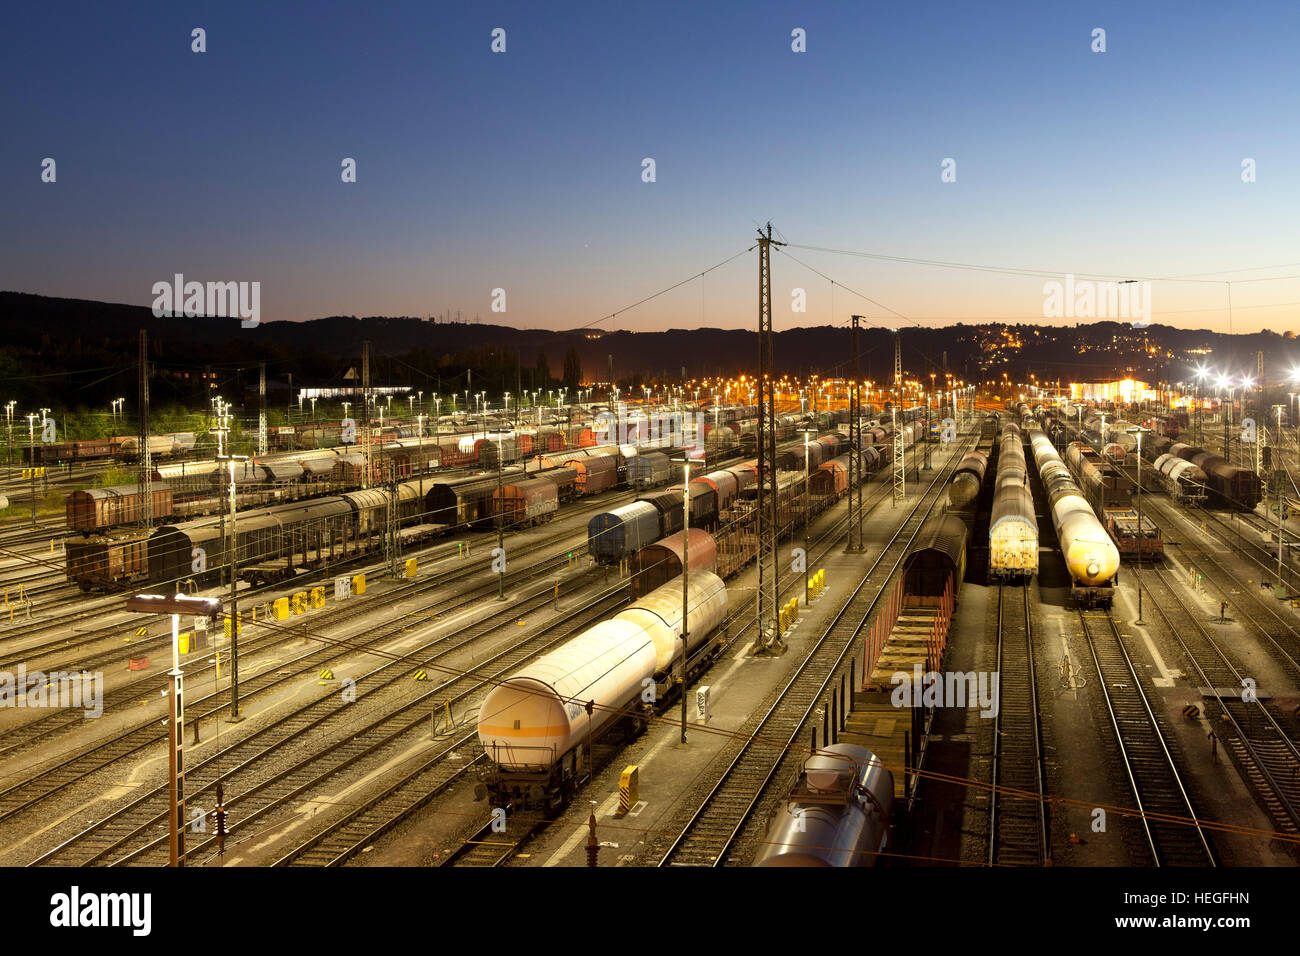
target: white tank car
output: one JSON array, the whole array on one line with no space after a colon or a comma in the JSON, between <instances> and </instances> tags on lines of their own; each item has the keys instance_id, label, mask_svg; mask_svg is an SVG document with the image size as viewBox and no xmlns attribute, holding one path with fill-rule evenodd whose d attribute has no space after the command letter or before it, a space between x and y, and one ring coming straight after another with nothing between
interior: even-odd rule
<instances>
[{"instance_id":1,"label":"white tank car","mask_svg":"<svg viewBox=\"0 0 1300 956\"><path fill-rule=\"evenodd\" d=\"M783 806L774 815L754 864L758 867L842 867L875 865L886 845L894 792L893 774L869 750L853 744L841 743L827 746L806 758L798 779Z\"/></svg>"},{"instance_id":2,"label":"white tank car","mask_svg":"<svg viewBox=\"0 0 1300 956\"><path fill-rule=\"evenodd\" d=\"M571 751L596 737L627 712L636 711L649 680L670 669L680 655L682 586L679 578L654 591L612 619L598 624L511 675L489 693L479 709L478 736L487 754L502 771L549 771ZM693 648L706 639L725 619L727 604L725 584L711 572L695 571L689 578L690 635ZM589 700L595 704L590 718L585 708Z\"/></svg>"},{"instance_id":3,"label":"white tank car","mask_svg":"<svg viewBox=\"0 0 1300 956\"><path fill-rule=\"evenodd\" d=\"M679 578L650 593L643 599L615 616L615 620L630 621L639 625L652 640L656 648L655 675L665 675L681 653L682 586ZM723 580L713 573L695 571L689 578L689 605L690 611L688 640L689 650L693 652L725 618L728 605L727 591Z\"/></svg>"},{"instance_id":4,"label":"white tank car","mask_svg":"<svg viewBox=\"0 0 1300 956\"><path fill-rule=\"evenodd\" d=\"M1076 585L1088 588L1104 588L1110 586L1119 569L1120 558L1118 550L1045 434L1036 429L1030 432L1031 443L1052 514L1053 522L1069 572Z\"/></svg>"},{"instance_id":5,"label":"white tank car","mask_svg":"<svg viewBox=\"0 0 1300 956\"><path fill-rule=\"evenodd\" d=\"M1038 527L1035 509L1027 481L1027 474L1020 429L1011 422L1004 426L999 453L989 535L989 572L994 578L1022 578L1036 574L1038 566Z\"/></svg>"}]
</instances>

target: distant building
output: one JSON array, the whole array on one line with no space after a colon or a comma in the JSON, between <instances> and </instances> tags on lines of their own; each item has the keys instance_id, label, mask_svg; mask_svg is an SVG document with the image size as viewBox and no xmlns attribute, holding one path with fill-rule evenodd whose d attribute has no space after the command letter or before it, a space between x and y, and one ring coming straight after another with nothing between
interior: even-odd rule
<instances>
[{"instance_id":1,"label":"distant building","mask_svg":"<svg viewBox=\"0 0 1300 956\"><path fill-rule=\"evenodd\" d=\"M1160 399L1160 393L1150 387L1147 383L1128 378L1118 381L1095 383L1071 383L1070 388L1071 400L1122 403L1128 403Z\"/></svg>"}]
</instances>

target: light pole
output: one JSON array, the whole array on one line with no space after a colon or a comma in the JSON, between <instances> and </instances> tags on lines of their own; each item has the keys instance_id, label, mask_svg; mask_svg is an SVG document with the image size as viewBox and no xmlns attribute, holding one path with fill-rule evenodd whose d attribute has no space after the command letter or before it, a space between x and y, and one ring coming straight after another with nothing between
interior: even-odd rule
<instances>
[{"instance_id":1,"label":"light pole","mask_svg":"<svg viewBox=\"0 0 1300 956\"><path fill-rule=\"evenodd\" d=\"M228 560L230 572L230 606L228 619L230 624L231 690L231 721L242 720L239 711L238 682L238 640L239 624L237 604L237 558L236 493L235 465L237 461L248 462L248 456L228 455L217 458L229 462L229 486L230 526Z\"/></svg>"},{"instance_id":2,"label":"light pole","mask_svg":"<svg viewBox=\"0 0 1300 956\"><path fill-rule=\"evenodd\" d=\"M423 422L424 414L420 413L417 417L417 425L418 447L417 457L420 465L419 490L421 506L423 508L423 479L427 466L427 462L423 457L422 447L423 445L423 433L424 429Z\"/></svg>"},{"instance_id":3,"label":"light pole","mask_svg":"<svg viewBox=\"0 0 1300 956\"><path fill-rule=\"evenodd\" d=\"M1132 426L1126 430L1128 434L1135 435L1137 443L1137 483L1138 513L1138 550L1137 554L1139 574L1138 589L1138 617L1134 624L1140 626L1145 624L1142 617L1143 608L1142 601L1142 587L1140 577L1140 572L1142 568L1145 537L1145 532L1143 527L1141 470L1142 462L1141 446L1143 435L1151 430L1141 426Z\"/></svg>"},{"instance_id":4,"label":"light pole","mask_svg":"<svg viewBox=\"0 0 1300 956\"><path fill-rule=\"evenodd\" d=\"M802 428L800 430L804 437L805 465L804 513L803 517L804 533L804 542L803 546L804 554L805 599L805 608L809 603L809 501L811 493L810 482L809 443L810 437L818 431L814 428ZM855 449L850 449L850 455L855 453Z\"/></svg>"},{"instance_id":5,"label":"light pole","mask_svg":"<svg viewBox=\"0 0 1300 956\"><path fill-rule=\"evenodd\" d=\"M127 601L127 609L144 613L170 613L172 623L172 668L168 675L171 680L169 699L169 832L170 866L181 867L185 861L185 805L183 751L183 673L180 668L179 653L179 620L182 613L208 617L215 622L221 612L220 599L190 597L178 594L171 596L147 594L131 596Z\"/></svg>"},{"instance_id":6,"label":"light pole","mask_svg":"<svg viewBox=\"0 0 1300 956\"><path fill-rule=\"evenodd\" d=\"M1277 585L1280 596L1285 596L1283 580L1283 533L1282 510L1282 485L1280 481L1274 481L1276 492L1276 503L1278 518L1278 546L1277 550L1278 564L1278 570ZM1278 446L1279 460L1281 454L1282 434L1281 415L1282 409L1281 405L1274 405L1278 426ZM1279 469L1275 466L1271 469L1276 474Z\"/></svg>"},{"instance_id":7,"label":"light pole","mask_svg":"<svg viewBox=\"0 0 1300 956\"><path fill-rule=\"evenodd\" d=\"M16 404L16 400L10 400L5 406L7 435L6 450L7 464L12 468L12 425L14 408Z\"/></svg>"},{"instance_id":8,"label":"light pole","mask_svg":"<svg viewBox=\"0 0 1300 956\"><path fill-rule=\"evenodd\" d=\"M28 413L27 417L29 425L29 459L31 482L31 527L37 527L36 478L36 457L34 451L34 422L37 417L36 413Z\"/></svg>"},{"instance_id":9,"label":"light pole","mask_svg":"<svg viewBox=\"0 0 1300 956\"><path fill-rule=\"evenodd\" d=\"M690 468L693 463L704 464L704 460L684 456L670 460L682 465L684 478L683 491L683 518L682 622L681 637L683 646L682 653L681 688L681 741L684 745L687 741L687 672L689 649L688 635L689 585L690 495Z\"/></svg>"},{"instance_id":10,"label":"light pole","mask_svg":"<svg viewBox=\"0 0 1300 956\"><path fill-rule=\"evenodd\" d=\"M498 539L497 560L499 561L498 600L504 601L505 554L503 541L505 518L505 506L502 488L502 469L503 447L502 439L507 430L501 429L492 429L493 434L497 437L497 457L498 461L497 476L497 502L498 512L497 519Z\"/></svg>"}]
</instances>

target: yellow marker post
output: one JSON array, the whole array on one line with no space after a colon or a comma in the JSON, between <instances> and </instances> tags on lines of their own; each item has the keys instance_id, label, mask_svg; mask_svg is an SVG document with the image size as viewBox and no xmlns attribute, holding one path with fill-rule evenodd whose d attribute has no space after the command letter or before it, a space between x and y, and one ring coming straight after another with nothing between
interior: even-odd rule
<instances>
[{"instance_id":1,"label":"yellow marker post","mask_svg":"<svg viewBox=\"0 0 1300 956\"><path fill-rule=\"evenodd\" d=\"M412 557L406 560L405 565L405 577L412 578L416 576L417 572L418 562L417 558Z\"/></svg>"},{"instance_id":2,"label":"yellow marker post","mask_svg":"<svg viewBox=\"0 0 1300 956\"><path fill-rule=\"evenodd\" d=\"M638 801L639 791L639 767L635 765L627 765L620 776L619 793L619 806L618 815L624 815L630 812Z\"/></svg>"},{"instance_id":3,"label":"yellow marker post","mask_svg":"<svg viewBox=\"0 0 1300 956\"><path fill-rule=\"evenodd\" d=\"M366 579L364 574L359 574L352 577L352 592L356 595L362 595L365 593Z\"/></svg>"},{"instance_id":4,"label":"yellow marker post","mask_svg":"<svg viewBox=\"0 0 1300 956\"><path fill-rule=\"evenodd\" d=\"M323 608L326 603L326 596L324 586L319 586L312 589L310 593L310 604L313 609Z\"/></svg>"},{"instance_id":5,"label":"yellow marker post","mask_svg":"<svg viewBox=\"0 0 1300 956\"><path fill-rule=\"evenodd\" d=\"M274 600L272 607L272 615L275 620L285 620L290 614L289 603L289 599L284 597Z\"/></svg>"}]
</instances>

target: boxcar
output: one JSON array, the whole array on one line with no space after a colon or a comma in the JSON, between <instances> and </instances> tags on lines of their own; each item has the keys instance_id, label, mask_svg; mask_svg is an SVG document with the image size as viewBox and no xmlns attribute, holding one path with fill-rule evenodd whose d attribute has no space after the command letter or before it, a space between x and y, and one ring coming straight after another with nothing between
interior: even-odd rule
<instances>
[{"instance_id":1,"label":"boxcar","mask_svg":"<svg viewBox=\"0 0 1300 956\"><path fill-rule=\"evenodd\" d=\"M661 514L661 529L664 535L669 535L679 532L683 529L683 492L679 489L664 491L638 500L652 503Z\"/></svg>"},{"instance_id":2,"label":"boxcar","mask_svg":"<svg viewBox=\"0 0 1300 956\"><path fill-rule=\"evenodd\" d=\"M507 526L529 525L538 524L551 519L558 510L559 502L556 484L546 478L530 478L503 485L499 491L494 490L492 497L492 513L495 520Z\"/></svg>"},{"instance_id":3,"label":"boxcar","mask_svg":"<svg viewBox=\"0 0 1300 956\"><path fill-rule=\"evenodd\" d=\"M65 519L68 530L90 533L122 525L138 523L144 520L143 497L140 484L131 484L74 491L66 498ZM152 519L162 519L174 514L171 487L164 482L151 481Z\"/></svg>"},{"instance_id":4,"label":"boxcar","mask_svg":"<svg viewBox=\"0 0 1300 956\"><path fill-rule=\"evenodd\" d=\"M659 538L661 531L663 518L658 508L648 501L638 501L595 516L588 523L588 550L597 564L612 565L630 557Z\"/></svg>"},{"instance_id":5,"label":"boxcar","mask_svg":"<svg viewBox=\"0 0 1300 956\"><path fill-rule=\"evenodd\" d=\"M104 590L126 587L148 577L147 534L139 534L122 537L102 537L89 540L71 538L66 541L65 546L67 580L76 583L83 591Z\"/></svg>"},{"instance_id":6,"label":"boxcar","mask_svg":"<svg viewBox=\"0 0 1300 956\"><path fill-rule=\"evenodd\" d=\"M565 462L565 467L574 469L576 474L574 484L577 495L584 496L598 494L614 486L618 480L616 459L611 456L588 456L581 459L576 459Z\"/></svg>"}]
</instances>

